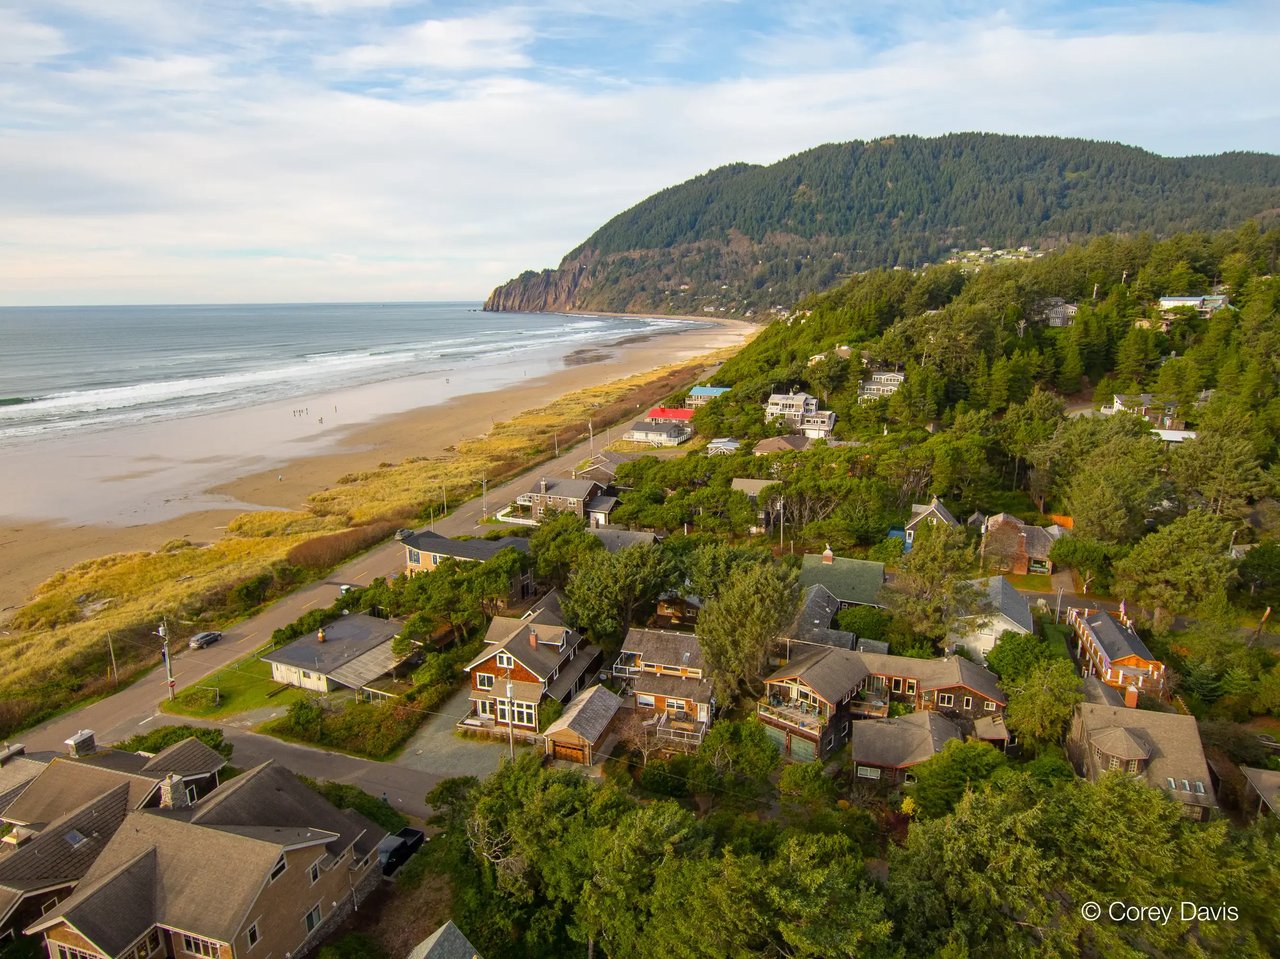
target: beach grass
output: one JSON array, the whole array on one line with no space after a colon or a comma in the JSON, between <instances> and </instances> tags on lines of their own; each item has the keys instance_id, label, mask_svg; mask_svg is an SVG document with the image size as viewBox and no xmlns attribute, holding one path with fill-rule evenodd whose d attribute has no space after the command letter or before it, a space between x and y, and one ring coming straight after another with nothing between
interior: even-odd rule
<instances>
[{"instance_id":1,"label":"beach grass","mask_svg":"<svg viewBox=\"0 0 1280 959\"><path fill-rule=\"evenodd\" d=\"M229 665L179 693L173 702L161 703L162 711L171 714L204 719L220 719L266 707L284 708L294 701L306 698L308 691L290 686L283 689L272 678L271 665L257 658L256 653Z\"/></svg>"},{"instance_id":2,"label":"beach grass","mask_svg":"<svg viewBox=\"0 0 1280 959\"><path fill-rule=\"evenodd\" d=\"M232 521L221 540L200 547L179 539L156 551L118 554L80 563L46 580L12 619L13 633L0 638L0 737L28 727L85 698L101 694L108 680L110 640L122 673L158 659L160 640L155 631L163 618L180 625L178 635L223 626L326 570L289 562L296 549L322 538L341 538L340 548L321 551L334 565L369 546L367 531L347 536L352 526L379 527L385 534L441 505L443 487L452 506L479 495L481 476L493 483L514 476L552 457L556 442L563 448L586 436L588 419L597 429L631 416L637 405L651 404L692 383L704 368L734 353L732 349L570 393L494 426L486 436L460 443L447 455L407 460L342 478L335 487L311 495L304 511L271 510L247 512Z\"/></svg>"}]
</instances>

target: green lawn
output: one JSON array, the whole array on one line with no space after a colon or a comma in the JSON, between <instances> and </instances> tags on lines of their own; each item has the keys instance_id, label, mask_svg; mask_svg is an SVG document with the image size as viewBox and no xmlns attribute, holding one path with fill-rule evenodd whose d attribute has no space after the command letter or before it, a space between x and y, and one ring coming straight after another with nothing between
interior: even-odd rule
<instances>
[{"instance_id":1,"label":"green lawn","mask_svg":"<svg viewBox=\"0 0 1280 959\"><path fill-rule=\"evenodd\" d=\"M1067 659L1071 659L1068 648L1068 642L1072 632L1067 626L1060 624L1055 624L1044 622L1042 626L1042 633L1052 653L1056 656Z\"/></svg>"},{"instance_id":2,"label":"green lawn","mask_svg":"<svg viewBox=\"0 0 1280 959\"><path fill-rule=\"evenodd\" d=\"M162 710L168 713L206 719L218 719L268 706L283 707L306 697L308 691L292 687L271 697L267 695L280 687L272 680L270 664L251 656L231 664L180 693L174 701L162 703ZM213 689L217 690L216 703Z\"/></svg>"},{"instance_id":3,"label":"green lawn","mask_svg":"<svg viewBox=\"0 0 1280 959\"><path fill-rule=\"evenodd\" d=\"M1048 593L1053 591L1051 576L1047 574L1038 574L1018 575L1006 574L1006 578L1017 589Z\"/></svg>"}]
</instances>

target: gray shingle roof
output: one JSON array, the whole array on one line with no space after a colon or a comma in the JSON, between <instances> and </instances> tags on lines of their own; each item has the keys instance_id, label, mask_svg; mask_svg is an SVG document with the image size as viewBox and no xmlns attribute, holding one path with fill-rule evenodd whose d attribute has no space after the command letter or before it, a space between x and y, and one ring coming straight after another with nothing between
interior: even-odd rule
<instances>
[{"instance_id":1,"label":"gray shingle roof","mask_svg":"<svg viewBox=\"0 0 1280 959\"><path fill-rule=\"evenodd\" d=\"M1016 517L1002 512L986 520L986 530L984 538L984 552L1006 557L1016 554L1024 545L1028 558L1037 561L1046 561L1053 544L1061 536L1063 529L1058 526L1042 527L1025 524ZM1025 545L1022 539L1025 534Z\"/></svg>"},{"instance_id":2,"label":"gray shingle roof","mask_svg":"<svg viewBox=\"0 0 1280 959\"><path fill-rule=\"evenodd\" d=\"M952 656L941 659L926 659L869 653L858 653L868 673L885 676L897 676L916 680L921 690L934 690L957 686L964 686L995 702L1005 704L1006 697L999 687L995 675L986 669L961 656Z\"/></svg>"},{"instance_id":3,"label":"gray shingle roof","mask_svg":"<svg viewBox=\"0 0 1280 959\"><path fill-rule=\"evenodd\" d=\"M641 672L630 677L633 693L686 699L705 704L710 704L713 694L713 686L708 678L695 679L676 675Z\"/></svg>"},{"instance_id":4,"label":"gray shingle roof","mask_svg":"<svg viewBox=\"0 0 1280 959\"><path fill-rule=\"evenodd\" d=\"M48 759L31 757L24 755L16 755L6 760L0 768L0 815L2 815L8 803L18 795L47 765Z\"/></svg>"},{"instance_id":5,"label":"gray shingle roof","mask_svg":"<svg viewBox=\"0 0 1280 959\"><path fill-rule=\"evenodd\" d=\"M781 436L765 438L754 445L753 450L754 455L764 455L773 453L801 451L808 447L809 442L808 438L801 436Z\"/></svg>"},{"instance_id":6,"label":"gray shingle roof","mask_svg":"<svg viewBox=\"0 0 1280 959\"><path fill-rule=\"evenodd\" d=\"M474 947L450 919L429 937L420 943L410 952L408 959L482 959Z\"/></svg>"},{"instance_id":7,"label":"gray shingle roof","mask_svg":"<svg viewBox=\"0 0 1280 959\"><path fill-rule=\"evenodd\" d=\"M933 514L947 526L956 527L960 525L955 518L937 497L933 497L929 504L913 504L911 517L905 525L905 529L912 529L927 517Z\"/></svg>"},{"instance_id":8,"label":"gray shingle roof","mask_svg":"<svg viewBox=\"0 0 1280 959\"><path fill-rule=\"evenodd\" d=\"M757 498L762 491L769 486L778 484L780 480L772 479L733 478L730 486L732 490L741 492L753 499Z\"/></svg>"},{"instance_id":9,"label":"gray shingle roof","mask_svg":"<svg viewBox=\"0 0 1280 959\"><path fill-rule=\"evenodd\" d=\"M600 490L600 484L594 480L584 479L574 479L551 477L539 477L527 491L525 495L541 495L562 497L583 500L587 499ZM541 489L544 482L546 487L545 492Z\"/></svg>"},{"instance_id":10,"label":"gray shingle roof","mask_svg":"<svg viewBox=\"0 0 1280 959\"><path fill-rule=\"evenodd\" d=\"M527 539L520 537L505 537L496 540L478 539L452 539L428 530L413 534L400 542L407 547L460 560L478 561L482 562L491 559L505 548L514 548L524 553L529 553L529 544Z\"/></svg>"},{"instance_id":11,"label":"gray shingle roof","mask_svg":"<svg viewBox=\"0 0 1280 959\"><path fill-rule=\"evenodd\" d=\"M154 774L162 777L170 773L185 777L211 774L223 768L227 763L226 759L219 753L195 737L189 737L162 750L149 759L143 767L143 773Z\"/></svg>"},{"instance_id":12,"label":"gray shingle roof","mask_svg":"<svg viewBox=\"0 0 1280 959\"><path fill-rule=\"evenodd\" d=\"M794 641L847 649L855 648L855 634L835 628L831 625L840 607L840 603L827 588L821 585L813 585L804 591L801 606L796 617L784 633L786 637Z\"/></svg>"},{"instance_id":13,"label":"gray shingle roof","mask_svg":"<svg viewBox=\"0 0 1280 959\"><path fill-rule=\"evenodd\" d=\"M361 613L341 617L323 627L325 642L319 642L315 632L305 635L286 646L261 657L264 661L297 667L327 675L384 643L389 643L399 632L403 624L400 620L384 620Z\"/></svg>"},{"instance_id":14,"label":"gray shingle roof","mask_svg":"<svg viewBox=\"0 0 1280 959\"><path fill-rule=\"evenodd\" d=\"M597 527L586 530L589 534L599 540L608 552L614 553L629 546L638 545L652 545L658 541L656 534L649 532L633 531L621 528L605 527Z\"/></svg>"},{"instance_id":15,"label":"gray shingle roof","mask_svg":"<svg viewBox=\"0 0 1280 959\"><path fill-rule=\"evenodd\" d=\"M961 738L960 730L952 721L933 711L921 711L897 718L861 720L851 723L850 732L853 759L857 762L887 768L902 768L918 764L936 755L947 741Z\"/></svg>"},{"instance_id":16,"label":"gray shingle roof","mask_svg":"<svg viewBox=\"0 0 1280 959\"><path fill-rule=\"evenodd\" d=\"M505 651L544 681L569 658L570 652L582 643L582 637L566 626L561 618L558 594L552 593L522 617L493 617L486 635L486 647L464 668L469 671L483 663L500 651ZM539 638L535 646L530 641L531 632ZM589 648L585 647L577 652L581 655ZM563 649L559 646L562 636L564 640Z\"/></svg>"},{"instance_id":17,"label":"gray shingle roof","mask_svg":"<svg viewBox=\"0 0 1280 959\"><path fill-rule=\"evenodd\" d=\"M702 652L696 634L665 630L630 628L622 642L622 651L638 653L645 665L661 665L675 670L683 667L701 670L705 668Z\"/></svg>"},{"instance_id":18,"label":"gray shingle roof","mask_svg":"<svg viewBox=\"0 0 1280 959\"><path fill-rule=\"evenodd\" d=\"M822 554L806 554L803 558L799 581L801 587L806 589L814 585L822 585L841 602L862 605L884 606L878 595L884 583L884 564L870 561L833 557L831 563L825 563Z\"/></svg>"},{"instance_id":19,"label":"gray shingle roof","mask_svg":"<svg viewBox=\"0 0 1280 959\"><path fill-rule=\"evenodd\" d=\"M127 785L130 808L137 808L154 792L163 776L136 775L90 765L59 757L49 764L4 811L4 819L11 822L41 828L102 795L121 783Z\"/></svg>"},{"instance_id":20,"label":"gray shingle roof","mask_svg":"<svg viewBox=\"0 0 1280 959\"><path fill-rule=\"evenodd\" d=\"M983 590L991 611L1002 614L1029 633L1034 631L1034 621L1028 600L1003 576L993 576L985 579L972 580L972 584Z\"/></svg>"},{"instance_id":21,"label":"gray shingle roof","mask_svg":"<svg viewBox=\"0 0 1280 959\"><path fill-rule=\"evenodd\" d=\"M1084 762L1089 779L1093 779L1106 772L1109 764L1105 758L1099 762L1091 747L1118 746L1135 753L1138 747L1145 747L1150 751L1144 774L1147 781L1181 803L1214 808L1217 804L1195 717L1177 714L1085 703L1077 705L1076 723L1088 748L1084 749ZM1143 758L1139 755L1123 755L1120 759ZM1122 738L1116 731L1126 731L1130 737ZM1184 781L1190 786L1190 790L1182 788ZM1204 792L1197 792L1197 782ZM1173 780L1174 788L1170 789L1169 780Z\"/></svg>"},{"instance_id":22,"label":"gray shingle roof","mask_svg":"<svg viewBox=\"0 0 1280 959\"><path fill-rule=\"evenodd\" d=\"M592 743L597 742L622 704L622 699L603 686L596 685L583 692L568 705L561 717L547 727L544 734L549 736L562 730L570 730Z\"/></svg>"},{"instance_id":23,"label":"gray shingle roof","mask_svg":"<svg viewBox=\"0 0 1280 959\"><path fill-rule=\"evenodd\" d=\"M1097 610L1086 616L1081 617L1086 629L1112 662L1130 656L1137 656L1148 661L1154 661L1154 657L1138 635L1129 628L1120 623L1105 611Z\"/></svg>"},{"instance_id":24,"label":"gray shingle roof","mask_svg":"<svg viewBox=\"0 0 1280 959\"><path fill-rule=\"evenodd\" d=\"M839 648L824 648L805 653L796 657L768 677L769 682L792 678L802 681L829 703L837 704L867 677L868 671L861 654Z\"/></svg>"}]
</instances>

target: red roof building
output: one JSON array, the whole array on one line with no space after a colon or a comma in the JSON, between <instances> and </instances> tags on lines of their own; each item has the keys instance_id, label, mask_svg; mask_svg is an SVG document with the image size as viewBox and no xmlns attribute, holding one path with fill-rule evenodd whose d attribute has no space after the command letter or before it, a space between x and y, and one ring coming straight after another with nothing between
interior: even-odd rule
<instances>
[{"instance_id":1,"label":"red roof building","mask_svg":"<svg viewBox=\"0 0 1280 959\"><path fill-rule=\"evenodd\" d=\"M651 408L646 418L652 422L659 423L691 423L695 410L689 409L659 407Z\"/></svg>"}]
</instances>

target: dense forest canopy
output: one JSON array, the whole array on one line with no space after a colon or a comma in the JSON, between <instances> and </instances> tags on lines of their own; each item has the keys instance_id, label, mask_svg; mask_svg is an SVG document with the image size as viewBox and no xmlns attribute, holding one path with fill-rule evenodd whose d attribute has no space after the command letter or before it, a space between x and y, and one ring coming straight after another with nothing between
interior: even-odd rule
<instances>
[{"instance_id":1,"label":"dense forest canopy","mask_svg":"<svg viewBox=\"0 0 1280 959\"><path fill-rule=\"evenodd\" d=\"M1048 246L1113 232L1157 234L1233 226L1249 218L1274 218L1280 206L1280 156L1234 153L1210 157L1167 158L1125 145L1075 139L963 133L934 138L907 136L820 146L767 166L732 164L662 191L613 218L567 256L556 271L528 272L495 291L488 302L491 309L588 309L698 313L709 309L742 315L788 304L866 269L897 266L913 268L944 258L953 248Z\"/></svg>"}]
</instances>

